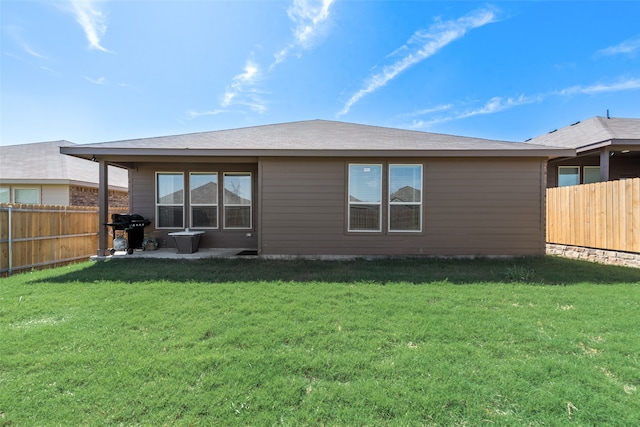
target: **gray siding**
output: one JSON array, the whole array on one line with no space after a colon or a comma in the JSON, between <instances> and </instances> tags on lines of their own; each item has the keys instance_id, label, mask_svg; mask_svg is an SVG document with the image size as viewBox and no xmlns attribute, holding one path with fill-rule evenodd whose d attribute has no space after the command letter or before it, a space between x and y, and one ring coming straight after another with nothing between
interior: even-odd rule
<instances>
[{"instance_id":1,"label":"gray siding","mask_svg":"<svg viewBox=\"0 0 640 427\"><path fill-rule=\"evenodd\" d=\"M418 233L392 233L385 231L385 225L382 233L355 233L347 231L346 201L347 163L388 163L373 159L351 159L313 160L262 158L260 174L261 198L260 248L263 255L419 255L542 255L544 251L544 189L545 163L543 159L398 159L390 163L422 163L424 168L423 232ZM383 225L387 220L386 210L383 204Z\"/></svg>"}]
</instances>

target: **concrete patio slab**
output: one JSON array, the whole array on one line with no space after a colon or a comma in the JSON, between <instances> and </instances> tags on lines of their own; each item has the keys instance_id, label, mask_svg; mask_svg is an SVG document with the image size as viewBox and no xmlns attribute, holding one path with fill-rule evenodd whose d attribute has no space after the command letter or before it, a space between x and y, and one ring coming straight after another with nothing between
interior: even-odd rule
<instances>
[{"instance_id":1,"label":"concrete patio slab","mask_svg":"<svg viewBox=\"0 0 640 427\"><path fill-rule=\"evenodd\" d=\"M91 260L122 259L138 259L142 258L159 259L197 259L218 258L247 257L237 255L243 251L256 250L249 248L200 248L197 252L185 254L177 252L176 248L163 248L152 251L135 250L131 255L124 251L117 251L112 255L101 257L92 255Z\"/></svg>"}]
</instances>

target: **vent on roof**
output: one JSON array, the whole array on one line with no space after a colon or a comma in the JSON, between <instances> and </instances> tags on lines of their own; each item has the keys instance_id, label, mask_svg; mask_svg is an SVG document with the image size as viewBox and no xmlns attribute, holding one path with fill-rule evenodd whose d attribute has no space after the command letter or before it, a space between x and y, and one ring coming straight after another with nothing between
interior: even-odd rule
<instances>
[{"instance_id":1,"label":"vent on roof","mask_svg":"<svg viewBox=\"0 0 640 427\"><path fill-rule=\"evenodd\" d=\"M555 132L558 130L556 129L553 130L549 132L550 134Z\"/></svg>"},{"instance_id":2,"label":"vent on roof","mask_svg":"<svg viewBox=\"0 0 640 427\"><path fill-rule=\"evenodd\" d=\"M574 126L580 123L580 121L578 121L574 123L569 126Z\"/></svg>"},{"instance_id":3,"label":"vent on roof","mask_svg":"<svg viewBox=\"0 0 640 427\"><path fill-rule=\"evenodd\" d=\"M531 138L526 139L524 142L527 142L533 139Z\"/></svg>"}]
</instances>

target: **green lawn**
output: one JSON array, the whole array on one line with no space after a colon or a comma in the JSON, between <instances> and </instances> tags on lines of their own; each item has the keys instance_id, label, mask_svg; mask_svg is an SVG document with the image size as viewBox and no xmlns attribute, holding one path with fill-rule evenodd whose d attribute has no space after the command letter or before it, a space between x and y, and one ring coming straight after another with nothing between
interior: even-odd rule
<instances>
[{"instance_id":1,"label":"green lawn","mask_svg":"<svg viewBox=\"0 0 640 427\"><path fill-rule=\"evenodd\" d=\"M0 426L141 425L265 425L516 426L527 425L632 426L640 421L640 270L549 257L511 260L395 260L323 262L212 259L193 261L126 259L76 265L0 278Z\"/></svg>"}]
</instances>

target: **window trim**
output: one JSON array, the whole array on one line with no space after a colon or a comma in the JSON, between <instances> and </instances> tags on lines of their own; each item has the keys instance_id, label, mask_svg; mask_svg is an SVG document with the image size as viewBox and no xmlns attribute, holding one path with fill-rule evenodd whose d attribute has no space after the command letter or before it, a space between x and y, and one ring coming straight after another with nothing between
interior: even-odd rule
<instances>
[{"instance_id":1,"label":"window trim","mask_svg":"<svg viewBox=\"0 0 640 427\"><path fill-rule=\"evenodd\" d=\"M188 175L189 201L189 223L192 229L196 229L215 230L220 229L220 206L219 183L219 173L212 171L190 171ZM215 175L217 188L216 195L216 200L214 204L208 204L194 203L192 200L192 175ZM193 207L216 207L216 227L202 227L194 225L193 216Z\"/></svg>"},{"instance_id":2,"label":"window trim","mask_svg":"<svg viewBox=\"0 0 640 427\"><path fill-rule=\"evenodd\" d=\"M186 190L185 179L185 172L171 171L155 171L155 184L154 182L155 189L154 202L155 200L155 212L156 216L155 223L156 229L162 230L165 229L185 229L185 208L186 204L185 201L186 199L185 194ZM183 200L181 204L170 204L166 203L160 204L158 200L159 195L158 192L158 177L161 175L182 175L182 182ZM161 227L159 221L160 217L159 212L159 208L162 206L182 206L182 226Z\"/></svg>"},{"instance_id":3,"label":"window trim","mask_svg":"<svg viewBox=\"0 0 640 427\"><path fill-rule=\"evenodd\" d=\"M422 233L423 225L423 198L424 176L424 169L423 165L418 163L414 164L406 163L392 163L387 165L387 180L388 184L387 189L387 231L390 233ZM420 168L420 176L419 180L420 186L420 200L417 202L391 202L391 168L395 166L416 166ZM391 209L393 205L408 205L419 206L420 211L419 220L419 227L415 230L397 230L391 228Z\"/></svg>"},{"instance_id":4,"label":"window trim","mask_svg":"<svg viewBox=\"0 0 640 427\"><path fill-rule=\"evenodd\" d=\"M253 226L254 220L253 221L254 207L254 191L253 172L249 171L223 171L222 174L223 179L222 186L222 213L222 230L253 230ZM249 218L249 227L228 227L226 224L226 207L243 207L248 205L238 204L227 204L225 200L226 182L226 176L248 176L251 187L250 189Z\"/></svg>"},{"instance_id":5,"label":"window trim","mask_svg":"<svg viewBox=\"0 0 640 427\"><path fill-rule=\"evenodd\" d=\"M383 208L385 164L381 163L347 163L347 170L347 231L350 233L369 233L378 234L383 232L382 226L383 222L383 216L384 212ZM353 202L351 199L351 166L372 167L380 167L380 181L379 185L380 191L378 203L372 202ZM352 205L356 205L373 206L377 205L379 209L378 228L370 230L362 229L351 229L351 209Z\"/></svg>"}]
</instances>

